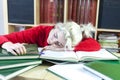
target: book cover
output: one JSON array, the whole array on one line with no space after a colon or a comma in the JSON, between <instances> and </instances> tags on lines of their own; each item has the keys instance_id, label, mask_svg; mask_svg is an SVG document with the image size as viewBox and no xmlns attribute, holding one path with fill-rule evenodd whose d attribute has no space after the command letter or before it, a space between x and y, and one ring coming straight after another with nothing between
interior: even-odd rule
<instances>
[{"instance_id":1,"label":"book cover","mask_svg":"<svg viewBox=\"0 0 120 80\"><path fill-rule=\"evenodd\" d=\"M33 44L27 44L29 45L25 45L27 52L26 54L17 56L13 55L9 52L8 52L4 49L0 48L0 60L9 59L35 59L39 58L39 54L37 45Z\"/></svg>"},{"instance_id":2,"label":"book cover","mask_svg":"<svg viewBox=\"0 0 120 80\"><path fill-rule=\"evenodd\" d=\"M43 17L44 19L44 9L43 4L44 6L44 2L43 1L45 0L40 0L40 11L39 9L40 13L40 23L43 23L44 21Z\"/></svg>"},{"instance_id":3,"label":"book cover","mask_svg":"<svg viewBox=\"0 0 120 80\"><path fill-rule=\"evenodd\" d=\"M108 48L107 50L112 52L113 54L119 58L120 58L120 48Z\"/></svg>"},{"instance_id":4,"label":"book cover","mask_svg":"<svg viewBox=\"0 0 120 80\"><path fill-rule=\"evenodd\" d=\"M49 23L49 12L50 4L50 0L43 0L43 5L44 7L42 11L43 12L45 13L40 15L44 16L43 17L44 23Z\"/></svg>"},{"instance_id":5,"label":"book cover","mask_svg":"<svg viewBox=\"0 0 120 80\"><path fill-rule=\"evenodd\" d=\"M0 80L8 80L24 72L37 66L38 65L34 65L30 66L24 66L15 68L5 69L0 70Z\"/></svg>"},{"instance_id":6,"label":"book cover","mask_svg":"<svg viewBox=\"0 0 120 80\"><path fill-rule=\"evenodd\" d=\"M74 0L72 3L72 21L75 21L76 22L77 18L76 20L77 16L77 5L78 1L76 0Z\"/></svg>"},{"instance_id":7,"label":"book cover","mask_svg":"<svg viewBox=\"0 0 120 80\"><path fill-rule=\"evenodd\" d=\"M40 58L43 59L57 60L66 61L73 62L86 61L101 60L118 60L118 57L115 56L111 53L104 49L102 49L98 51L93 51L89 52L85 51L76 51L78 52L70 51L56 51L46 50L42 53L45 53L41 55Z\"/></svg>"},{"instance_id":8,"label":"book cover","mask_svg":"<svg viewBox=\"0 0 120 80\"><path fill-rule=\"evenodd\" d=\"M86 0L82 0L81 5L81 11L80 20L80 24L83 24L84 23L85 11L85 4Z\"/></svg>"},{"instance_id":9,"label":"book cover","mask_svg":"<svg viewBox=\"0 0 120 80\"><path fill-rule=\"evenodd\" d=\"M79 0L77 2L77 15L76 13L77 19L76 17L77 23L81 24L80 23L80 19L81 11L81 2L83 1Z\"/></svg>"},{"instance_id":10,"label":"book cover","mask_svg":"<svg viewBox=\"0 0 120 80\"><path fill-rule=\"evenodd\" d=\"M56 23L57 21L57 1L55 0L49 0L50 5L48 9L48 11L49 17L48 15L49 22L47 23ZM50 13L50 14L49 15L49 13Z\"/></svg>"},{"instance_id":11,"label":"book cover","mask_svg":"<svg viewBox=\"0 0 120 80\"><path fill-rule=\"evenodd\" d=\"M9 60L5 59L7 60L0 60L0 70L3 69L13 68L22 66L26 66L38 64L38 65L42 63L42 60L38 59L18 59L14 60L14 59Z\"/></svg>"},{"instance_id":12,"label":"book cover","mask_svg":"<svg viewBox=\"0 0 120 80\"><path fill-rule=\"evenodd\" d=\"M116 80L120 79L119 73L120 75L120 71L119 67L120 69L120 65L119 61L107 61L109 62L103 61L96 61L94 62L86 63L84 67L86 70L91 72L102 78L106 80Z\"/></svg>"},{"instance_id":13,"label":"book cover","mask_svg":"<svg viewBox=\"0 0 120 80\"><path fill-rule=\"evenodd\" d=\"M85 25L86 24L90 22L89 20L90 8L90 4L91 0L86 0L85 3L85 10L84 17L85 15L84 20Z\"/></svg>"},{"instance_id":14,"label":"book cover","mask_svg":"<svg viewBox=\"0 0 120 80\"><path fill-rule=\"evenodd\" d=\"M101 33L98 35L98 39L101 40L118 40L118 38L116 34L114 33L103 33L105 32Z\"/></svg>"},{"instance_id":15,"label":"book cover","mask_svg":"<svg viewBox=\"0 0 120 80\"><path fill-rule=\"evenodd\" d=\"M97 7L98 3L97 5L98 1L99 0L90 0L90 7L89 18L89 22L91 22L95 27L96 23L96 19L97 11Z\"/></svg>"},{"instance_id":16,"label":"book cover","mask_svg":"<svg viewBox=\"0 0 120 80\"><path fill-rule=\"evenodd\" d=\"M56 14L57 18L57 22L63 22L64 14L64 0L56 0L56 8L57 6L56 10L57 10Z\"/></svg>"},{"instance_id":17,"label":"book cover","mask_svg":"<svg viewBox=\"0 0 120 80\"><path fill-rule=\"evenodd\" d=\"M67 18L68 16L68 21L71 21L72 19L72 14L73 4L72 6L73 0L69 0L68 3L68 12L67 16L68 14Z\"/></svg>"}]
</instances>

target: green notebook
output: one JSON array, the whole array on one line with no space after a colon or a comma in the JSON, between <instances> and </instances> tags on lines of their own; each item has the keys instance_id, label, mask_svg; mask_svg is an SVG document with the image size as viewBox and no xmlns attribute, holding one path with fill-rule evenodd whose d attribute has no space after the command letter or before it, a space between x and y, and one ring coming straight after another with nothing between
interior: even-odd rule
<instances>
[{"instance_id":1,"label":"green notebook","mask_svg":"<svg viewBox=\"0 0 120 80\"><path fill-rule=\"evenodd\" d=\"M39 58L39 53L38 48L36 44L27 44L29 45L25 45L27 52L27 54L23 55L16 56L11 54L12 53L8 52L5 50L1 48L0 49L0 60L9 59L34 59Z\"/></svg>"},{"instance_id":2,"label":"green notebook","mask_svg":"<svg viewBox=\"0 0 120 80\"><path fill-rule=\"evenodd\" d=\"M93 61L95 62L86 63L84 67L85 70L89 71L102 78L106 80L116 80L120 79L120 65L119 61Z\"/></svg>"},{"instance_id":3,"label":"green notebook","mask_svg":"<svg viewBox=\"0 0 120 80\"><path fill-rule=\"evenodd\" d=\"M26 66L30 65L41 64L42 62L42 60L38 59L12 59L8 60L0 60L0 70L3 69L14 68L15 67Z\"/></svg>"},{"instance_id":4,"label":"green notebook","mask_svg":"<svg viewBox=\"0 0 120 80\"><path fill-rule=\"evenodd\" d=\"M24 72L37 66L38 65L34 65L30 66L25 66L14 68L4 69L0 70L0 80L8 80Z\"/></svg>"}]
</instances>

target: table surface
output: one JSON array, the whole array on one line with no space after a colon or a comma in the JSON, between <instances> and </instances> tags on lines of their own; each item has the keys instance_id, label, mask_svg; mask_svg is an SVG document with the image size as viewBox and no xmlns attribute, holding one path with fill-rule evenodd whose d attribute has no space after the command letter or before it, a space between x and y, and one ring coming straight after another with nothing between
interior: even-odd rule
<instances>
[{"instance_id":1,"label":"table surface","mask_svg":"<svg viewBox=\"0 0 120 80\"><path fill-rule=\"evenodd\" d=\"M23 73L9 80L63 80L63 79L46 70L47 68L53 65L54 65L54 64L46 62L44 62L38 66Z\"/></svg>"}]
</instances>

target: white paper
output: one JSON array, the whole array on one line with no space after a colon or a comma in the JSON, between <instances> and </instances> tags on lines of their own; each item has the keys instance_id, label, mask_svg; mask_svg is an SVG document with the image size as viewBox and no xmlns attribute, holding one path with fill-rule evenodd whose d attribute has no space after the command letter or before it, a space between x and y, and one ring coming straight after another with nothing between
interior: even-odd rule
<instances>
[{"instance_id":1,"label":"white paper","mask_svg":"<svg viewBox=\"0 0 120 80\"><path fill-rule=\"evenodd\" d=\"M40 58L49 59L58 60L62 60L65 61L63 60L72 61L78 61L77 57L74 51L55 51L49 50L45 50L43 53L45 54L42 54ZM39 52L41 51L41 48L38 48Z\"/></svg>"},{"instance_id":2,"label":"white paper","mask_svg":"<svg viewBox=\"0 0 120 80\"><path fill-rule=\"evenodd\" d=\"M111 53L104 49L100 49L99 51L93 51L89 52L81 51L76 52L76 53L80 60L82 57L83 59L86 58L90 58L104 60L113 60L117 59L115 60L119 59Z\"/></svg>"},{"instance_id":3,"label":"white paper","mask_svg":"<svg viewBox=\"0 0 120 80\"><path fill-rule=\"evenodd\" d=\"M80 64L71 64L57 65L52 66L47 69L58 75L68 80L99 80L103 79L99 77L93 74L92 74L89 72L83 69L83 64L78 63Z\"/></svg>"}]
</instances>

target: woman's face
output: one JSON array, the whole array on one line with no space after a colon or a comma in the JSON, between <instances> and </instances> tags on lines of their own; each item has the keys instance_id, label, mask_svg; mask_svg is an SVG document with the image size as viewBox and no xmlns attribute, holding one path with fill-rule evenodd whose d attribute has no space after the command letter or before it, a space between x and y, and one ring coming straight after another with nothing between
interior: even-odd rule
<instances>
[{"instance_id":1,"label":"woman's face","mask_svg":"<svg viewBox=\"0 0 120 80\"><path fill-rule=\"evenodd\" d=\"M53 45L56 47L62 48L63 47L64 47L66 42L64 32L58 29L59 28L55 28L50 31L50 32L47 40L48 44Z\"/></svg>"}]
</instances>

